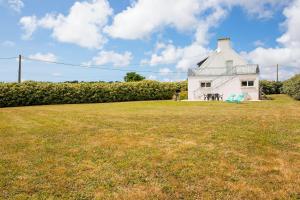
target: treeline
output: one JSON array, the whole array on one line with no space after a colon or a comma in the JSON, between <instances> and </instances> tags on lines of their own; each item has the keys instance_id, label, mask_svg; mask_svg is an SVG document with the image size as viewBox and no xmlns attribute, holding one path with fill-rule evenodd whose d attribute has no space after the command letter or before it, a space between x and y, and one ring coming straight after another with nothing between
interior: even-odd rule
<instances>
[{"instance_id":1,"label":"treeline","mask_svg":"<svg viewBox=\"0 0 300 200\"><path fill-rule=\"evenodd\" d=\"M274 81L262 80L260 82L260 89L262 93L267 95L274 94L287 94L297 100L300 100L300 74L298 74L285 81L281 82L280 81L278 82Z\"/></svg>"},{"instance_id":2,"label":"treeline","mask_svg":"<svg viewBox=\"0 0 300 200\"><path fill-rule=\"evenodd\" d=\"M92 82L70 83L33 82L32 81L20 83L0 83L0 107L24 106L35 105L60 104L94 103L113 102L133 101L150 100L163 100L172 99L175 91L179 89L183 91L187 90L187 82L163 82L144 80L145 81L133 82L126 82L112 83L98 82L90 83Z\"/></svg>"}]
</instances>

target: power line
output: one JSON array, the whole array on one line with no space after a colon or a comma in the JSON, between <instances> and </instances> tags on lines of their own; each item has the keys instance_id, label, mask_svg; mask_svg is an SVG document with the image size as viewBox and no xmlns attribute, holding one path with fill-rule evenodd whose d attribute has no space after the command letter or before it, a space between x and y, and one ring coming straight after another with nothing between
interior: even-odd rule
<instances>
[{"instance_id":1,"label":"power line","mask_svg":"<svg viewBox=\"0 0 300 200\"><path fill-rule=\"evenodd\" d=\"M131 72L149 73L162 73L161 71L143 70L126 69L114 68L108 68L108 65L91 65L77 64L61 62L38 59L35 59L21 56L25 60L27 60L39 62L54 64L61 65L76 67L80 67L81 68L85 67L86 69L90 68L103 70L114 71ZM172 71L168 71L167 73L181 74L182 73L186 74L188 72ZM143 66L141 65L136 65L139 66Z\"/></svg>"},{"instance_id":2,"label":"power line","mask_svg":"<svg viewBox=\"0 0 300 200\"><path fill-rule=\"evenodd\" d=\"M17 59L19 57L14 56L16 57L0 57L0 60L6 60Z\"/></svg>"},{"instance_id":3,"label":"power line","mask_svg":"<svg viewBox=\"0 0 300 200\"><path fill-rule=\"evenodd\" d=\"M22 56L22 59L27 60L39 62L41 62L53 64L69 66L77 67L81 67L97 69L103 70L114 71L132 72L149 73L155 73L159 74L164 72L159 71L145 70L125 69L119 69L121 68L115 69L117 68L111 68L111 65L101 65L87 64L89 65L81 64L77 64L61 62L53 61L46 60L40 59L31 58ZM136 66L134 67L145 66L149 66L152 64L146 63L131 63L130 66ZM176 71L169 71L165 73L168 74L185 74L188 72ZM6 57L0 58L4 60L15 59L19 58L15 56L13 57ZM199 56L196 56L182 57L187 59L190 58L194 58L198 57L201 58L200 54Z\"/></svg>"},{"instance_id":4,"label":"power line","mask_svg":"<svg viewBox=\"0 0 300 200\"><path fill-rule=\"evenodd\" d=\"M95 67L111 67L111 65L102 65L86 64L88 65L81 64L77 64L60 62L45 60L41 59L37 59L33 58L25 57L22 56L22 58L24 58L28 60L43 62L47 62L48 63L66 65L73 66L88 67L90 68ZM141 63L130 63L130 66L137 67L147 66L151 66L164 65L163 63L160 63L153 65L150 63L145 63L139 62ZM200 60L205 58L202 56L201 58L201 55L196 55L198 56L182 56L182 59L199 58ZM160 72L154 72L149 70L143 71L137 71L133 69L134 70L122 70L125 71L132 71L141 72L158 73L162 73ZM167 73L188 73L186 72L171 71ZM176 63L176 60L174 60L174 63ZM111 70L111 68L106 69L109 70ZM169 64L171 64L170 62ZM103 69L105 68L101 68Z\"/></svg>"}]
</instances>

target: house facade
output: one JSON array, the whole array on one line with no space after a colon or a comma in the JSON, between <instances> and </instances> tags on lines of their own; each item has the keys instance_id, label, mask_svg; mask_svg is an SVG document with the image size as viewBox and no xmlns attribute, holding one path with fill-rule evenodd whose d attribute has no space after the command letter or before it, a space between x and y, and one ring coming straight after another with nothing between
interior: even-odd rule
<instances>
[{"instance_id":1,"label":"house facade","mask_svg":"<svg viewBox=\"0 0 300 200\"><path fill-rule=\"evenodd\" d=\"M218 48L206 58L197 64L197 67L188 71L188 100L207 100L217 98L221 100L226 100L230 96L234 94L245 94L245 100L259 100L259 66L255 64L249 64L236 52L231 48L230 38L223 38L218 40Z\"/></svg>"}]
</instances>

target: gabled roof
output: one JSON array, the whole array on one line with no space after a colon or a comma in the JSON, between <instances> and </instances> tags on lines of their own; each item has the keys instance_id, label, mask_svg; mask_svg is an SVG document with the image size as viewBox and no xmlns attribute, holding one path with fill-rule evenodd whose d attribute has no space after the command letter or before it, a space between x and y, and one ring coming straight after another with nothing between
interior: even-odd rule
<instances>
[{"instance_id":1,"label":"gabled roof","mask_svg":"<svg viewBox=\"0 0 300 200\"><path fill-rule=\"evenodd\" d=\"M210 52L210 54L204 59L200 61L194 69L189 70L188 76L193 76L216 75L218 76L223 75L246 74L259 74L259 69L257 65L248 64L246 59L245 59L234 50L231 46L229 38L223 38L218 40L218 48L214 51Z\"/></svg>"}]
</instances>

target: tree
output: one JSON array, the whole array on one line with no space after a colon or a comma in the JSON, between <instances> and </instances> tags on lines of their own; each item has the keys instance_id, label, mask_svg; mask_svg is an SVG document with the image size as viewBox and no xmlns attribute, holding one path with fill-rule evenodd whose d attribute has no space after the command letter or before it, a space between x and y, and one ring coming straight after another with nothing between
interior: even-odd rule
<instances>
[{"instance_id":1,"label":"tree","mask_svg":"<svg viewBox=\"0 0 300 200\"><path fill-rule=\"evenodd\" d=\"M140 75L140 74L135 73L137 72L128 72L124 78L125 83L126 82L130 82L141 81L145 79L145 77Z\"/></svg>"},{"instance_id":2,"label":"tree","mask_svg":"<svg viewBox=\"0 0 300 200\"><path fill-rule=\"evenodd\" d=\"M283 88L283 92L289 95L295 99L298 100L300 100L300 74L297 74L295 75L291 78L285 81L284 80Z\"/></svg>"},{"instance_id":3,"label":"tree","mask_svg":"<svg viewBox=\"0 0 300 200\"><path fill-rule=\"evenodd\" d=\"M274 94L280 94L282 92L282 88L283 84L282 82L271 81L267 80L261 80L259 83L260 87L262 92L267 95Z\"/></svg>"}]
</instances>

